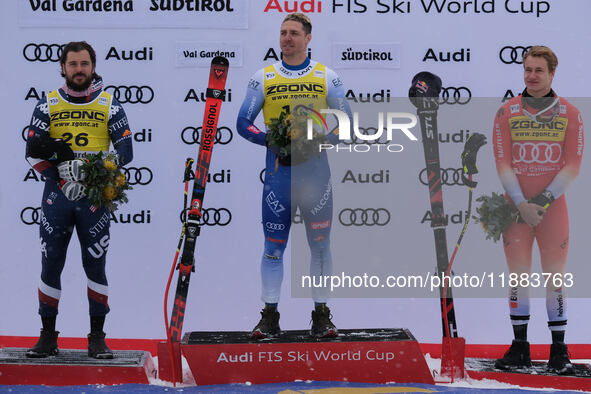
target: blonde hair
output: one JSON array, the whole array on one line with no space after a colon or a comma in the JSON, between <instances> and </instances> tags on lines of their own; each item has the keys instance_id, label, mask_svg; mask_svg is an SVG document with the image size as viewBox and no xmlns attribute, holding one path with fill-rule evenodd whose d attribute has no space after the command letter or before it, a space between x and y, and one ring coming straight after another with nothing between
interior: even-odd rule
<instances>
[{"instance_id":1,"label":"blonde hair","mask_svg":"<svg viewBox=\"0 0 591 394\"><path fill-rule=\"evenodd\" d=\"M543 57L547 62L548 68L550 73L552 73L556 70L558 63L557 57L553 51L549 48L545 46L532 46L528 51L528 52L524 54L523 58L523 62L525 62L526 58L530 56L537 57Z\"/></svg>"},{"instance_id":2,"label":"blonde hair","mask_svg":"<svg viewBox=\"0 0 591 394\"><path fill-rule=\"evenodd\" d=\"M304 32L307 34L311 34L312 28L312 24L310 18L304 14L300 13L292 13L287 15L284 19L282 23L286 22L287 21L294 21L299 22L302 24Z\"/></svg>"}]
</instances>

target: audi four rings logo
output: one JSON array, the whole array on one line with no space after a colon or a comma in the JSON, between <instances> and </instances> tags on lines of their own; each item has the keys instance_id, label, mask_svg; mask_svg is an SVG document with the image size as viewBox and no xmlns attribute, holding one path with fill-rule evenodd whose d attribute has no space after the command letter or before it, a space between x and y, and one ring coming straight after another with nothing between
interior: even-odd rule
<instances>
[{"instance_id":1,"label":"audi four rings logo","mask_svg":"<svg viewBox=\"0 0 591 394\"><path fill-rule=\"evenodd\" d=\"M191 126L187 126L182 130L181 134L181 138L184 143L189 145L194 144L200 144L200 133L202 129L201 126L196 128ZM225 145L231 141L233 137L233 133L231 129L227 127L223 126L218 128L215 135L215 139L214 143Z\"/></svg>"},{"instance_id":2,"label":"audi four rings logo","mask_svg":"<svg viewBox=\"0 0 591 394\"><path fill-rule=\"evenodd\" d=\"M462 178L463 168L441 168L441 174L440 178L441 180L441 184L446 185L464 185ZM424 185L428 185L428 181L427 170L423 169L419 174L419 178L420 182Z\"/></svg>"},{"instance_id":3,"label":"audi four rings logo","mask_svg":"<svg viewBox=\"0 0 591 394\"><path fill-rule=\"evenodd\" d=\"M43 43L39 44L33 43L28 43L23 49L23 55L26 60L30 62L37 62L35 61L44 62L58 62L62 53L63 45L57 44L47 44Z\"/></svg>"},{"instance_id":4,"label":"audi four rings logo","mask_svg":"<svg viewBox=\"0 0 591 394\"><path fill-rule=\"evenodd\" d=\"M129 185L146 185L152 182L153 178L153 172L147 167L124 167L123 169L125 173Z\"/></svg>"},{"instance_id":5,"label":"audi four rings logo","mask_svg":"<svg viewBox=\"0 0 591 394\"><path fill-rule=\"evenodd\" d=\"M442 100L442 104L458 104L463 105L468 103L472 97L471 92L467 87L462 86L460 87L446 87L442 89L441 96Z\"/></svg>"},{"instance_id":6,"label":"audi four rings logo","mask_svg":"<svg viewBox=\"0 0 591 394\"><path fill-rule=\"evenodd\" d=\"M390 213L386 208L346 208L339 213L339 220L342 225L347 226L384 226L389 223L391 217Z\"/></svg>"},{"instance_id":7,"label":"audi four rings logo","mask_svg":"<svg viewBox=\"0 0 591 394\"><path fill-rule=\"evenodd\" d=\"M265 174L266 168L263 168L260 173L259 177L262 184L263 183L264 185L265 179Z\"/></svg>"},{"instance_id":8,"label":"audi four rings logo","mask_svg":"<svg viewBox=\"0 0 591 394\"><path fill-rule=\"evenodd\" d=\"M556 143L535 143L529 142L521 143L515 142L512 147L513 159L516 163L550 163L554 164L559 162L562 156L562 148L560 144Z\"/></svg>"},{"instance_id":9,"label":"audi four rings logo","mask_svg":"<svg viewBox=\"0 0 591 394\"><path fill-rule=\"evenodd\" d=\"M20 216L23 223L27 225L40 224L41 207L33 208L35 207L25 207L21 212Z\"/></svg>"},{"instance_id":10,"label":"audi four rings logo","mask_svg":"<svg viewBox=\"0 0 591 394\"><path fill-rule=\"evenodd\" d=\"M199 222L203 225L207 225L211 226L215 225L224 226L228 225L232 219L232 215L230 210L226 208L208 208L206 209L202 209L201 214L202 212L201 222ZM187 208L181 212L180 217L181 222L185 223L186 214L188 210Z\"/></svg>"},{"instance_id":11,"label":"audi four rings logo","mask_svg":"<svg viewBox=\"0 0 591 394\"><path fill-rule=\"evenodd\" d=\"M285 225L281 223L266 222L265 225L267 229L272 230L283 230L285 229Z\"/></svg>"},{"instance_id":12,"label":"audi four rings logo","mask_svg":"<svg viewBox=\"0 0 591 394\"><path fill-rule=\"evenodd\" d=\"M351 145L356 144L370 145L375 144L384 144L388 142L386 137L386 133L384 133L378 139L374 140L369 140L367 141L359 139L355 132L351 134L351 139L343 142L343 144ZM377 133L377 127L358 127L359 132L364 135L373 135Z\"/></svg>"},{"instance_id":13,"label":"audi four rings logo","mask_svg":"<svg viewBox=\"0 0 591 394\"><path fill-rule=\"evenodd\" d=\"M522 64L524 55L532 46L523 47L525 46L505 46L500 50L499 55L500 60L505 64Z\"/></svg>"},{"instance_id":14,"label":"audi four rings logo","mask_svg":"<svg viewBox=\"0 0 591 394\"><path fill-rule=\"evenodd\" d=\"M149 86L144 85L142 86L137 86L133 85L129 86L120 85L118 86L110 85L105 88L105 90L110 92L119 102L123 104L127 103L134 104L139 104L137 103L145 104L150 103L154 97L154 93L153 89Z\"/></svg>"}]
</instances>

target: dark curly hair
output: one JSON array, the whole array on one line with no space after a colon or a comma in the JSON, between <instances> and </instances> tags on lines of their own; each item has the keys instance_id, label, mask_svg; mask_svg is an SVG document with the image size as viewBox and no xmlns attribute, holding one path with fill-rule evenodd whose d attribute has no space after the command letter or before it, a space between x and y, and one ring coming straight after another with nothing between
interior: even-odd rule
<instances>
[{"instance_id":1,"label":"dark curly hair","mask_svg":"<svg viewBox=\"0 0 591 394\"><path fill-rule=\"evenodd\" d=\"M96 68L96 54L92 46L85 41L73 41L75 42L70 42L64 45L62 51L60 58L60 63L62 67L65 63L69 52L79 52L85 50L89 53L93 67ZM95 79L100 78L100 76L94 72L92 77ZM60 73L62 77L66 77L61 68L60 69Z\"/></svg>"}]
</instances>

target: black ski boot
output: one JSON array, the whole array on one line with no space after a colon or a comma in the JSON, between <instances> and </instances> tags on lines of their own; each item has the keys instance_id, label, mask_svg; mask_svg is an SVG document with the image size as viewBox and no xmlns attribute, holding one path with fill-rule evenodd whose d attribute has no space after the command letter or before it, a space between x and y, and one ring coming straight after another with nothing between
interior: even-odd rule
<instances>
[{"instance_id":1,"label":"black ski boot","mask_svg":"<svg viewBox=\"0 0 591 394\"><path fill-rule=\"evenodd\" d=\"M35 346L27 350L26 357L33 358L43 358L54 355L58 355L59 351L57 343L58 331L48 331L41 329L40 337L38 341Z\"/></svg>"},{"instance_id":2,"label":"black ski boot","mask_svg":"<svg viewBox=\"0 0 591 394\"><path fill-rule=\"evenodd\" d=\"M550 355L547 368L548 368L548 371L561 375L570 375L574 374L574 368L569 358L567 345L563 342L556 342L551 345L550 351Z\"/></svg>"},{"instance_id":3,"label":"black ski boot","mask_svg":"<svg viewBox=\"0 0 591 394\"><path fill-rule=\"evenodd\" d=\"M261 318L259 322L251 332L251 338L256 339L260 339L278 337L281 331L279 324L280 313L274 308L265 307L261 312Z\"/></svg>"},{"instance_id":4,"label":"black ski boot","mask_svg":"<svg viewBox=\"0 0 591 394\"><path fill-rule=\"evenodd\" d=\"M320 338L329 337L335 337L338 335L338 331L334 324L333 324L331 320L332 316L330 313L330 309L324 305L316 306L315 310L312 311L312 326L310 331L310 335L316 337Z\"/></svg>"},{"instance_id":5,"label":"black ski boot","mask_svg":"<svg viewBox=\"0 0 591 394\"><path fill-rule=\"evenodd\" d=\"M113 359L113 353L105 343L105 338L106 334L101 331L99 332L91 332L88 336L88 356L93 358L100 359Z\"/></svg>"},{"instance_id":6,"label":"black ski boot","mask_svg":"<svg viewBox=\"0 0 591 394\"><path fill-rule=\"evenodd\" d=\"M504 370L516 369L526 367L531 367L531 359L529 342L521 340L513 340L511 346L505 354L503 358L496 360L495 364L495 368L499 369Z\"/></svg>"}]
</instances>

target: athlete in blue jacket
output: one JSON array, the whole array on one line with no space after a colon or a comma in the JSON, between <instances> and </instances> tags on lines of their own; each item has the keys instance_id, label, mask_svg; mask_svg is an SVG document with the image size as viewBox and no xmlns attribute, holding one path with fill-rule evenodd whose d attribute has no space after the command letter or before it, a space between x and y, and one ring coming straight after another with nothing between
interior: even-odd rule
<instances>
[{"instance_id":1,"label":"athlete in blue jacket","mask_svg":"<svg viewBox=\"0 0 591 394\"><path fill-rule=\"evenodd\" d=\"M249 82L246 97L241 107L237 122L237 130L241 136L258 145L267 146L265 178L262 200L262 221L265 240L261 265L262 285L262 296L265 306L261 313L262 318L250 335L254 338L274 337L280 334L278 305L283 274L283 256L287 243L292 218L298 205L306 227L307 240L311 251L310 274L314 277L332 275L332 261L330 249L330 235L333 205L330 172L326 152L314 154L303 162L297 160L293 154L289 157L277 156L278 151L269 141L269 134L258 129L253 123L262 108L266 126L270 124L272 118L279 118L281 113L293 111L294 99L312 103L314 109L335 108L350 113L341 80L333 71L321 64L307 58L307 46L311 39L311 23L309 17L296 13L285 17L280 30L280 45L282 52L282 61L259 70ZM330 310L326 305L328 293L326 288L312 288L312 295L315 305L312 315L311 335L319 337L337 336L337 330L331 320ZM327 136L331 143L337 143L338 137L334 132Z\"/></svg>"},{"instance_id":2,"label":"athlete in blue jacket","mask_svg":"<svg viewBox=\"0 0 591 394\"><path fill-rule=\"evenodd\" d=\"M108 152L111 142L118 156L118 165L123 166L132 160L132 140L126 115L118 101L103 89L102 79L95 72L96 56L92 47L85 42L69 42L63 49L60 59L62 74L65 78L64 86L42 98L36 105L28 131L26 157L28 161L45 179L40 218L40 234L42 269L38 290L39 308L43 328L38 343L25 354L29 357L45 357L58 353L56 323L61 292L60 276L64 267L68 244L75 227L81 247L83 266L88 279L87 283L91 332L88 336L88 356L96 358L112 358L113 354L104 341L103 325L108 311L108 285L105 273L105 262L109 241L110 213L105 207L95 208L85 196L82 182L84 175L79 168L80 161L75 159L86 153Z\"/></svg>"}]
</instances>

